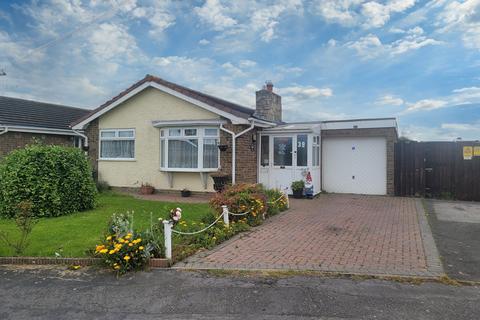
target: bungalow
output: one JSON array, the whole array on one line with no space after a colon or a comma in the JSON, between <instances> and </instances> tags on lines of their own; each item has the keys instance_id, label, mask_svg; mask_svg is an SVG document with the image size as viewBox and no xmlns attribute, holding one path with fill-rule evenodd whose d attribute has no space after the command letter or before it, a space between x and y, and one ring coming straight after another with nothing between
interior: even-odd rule
<instances>
[{"instance_id":1,"label":"bungalow","mask_svg":"<svg viewBox=\"0 0 480 320\"><path fill-rule=\"evenodd\" d=\"M29 100L0 96L0 158L12 151L38 141L47 144L52 144L70 146L81 146L82 137L70 128L70 123L75 120L89 113L89 110Z\"/></svg>"},{"instance_id":2,"label":"bungalow","mask_svg":"<svg viewBox=\"0 0 480 320\"><path fill-rule=\"evenodd\" d=\"M212 174L220 172L230 176L232 182L261 183L269 187L288 189L292 181L311 176L316 194L322 190L329 192L371 194L393 194L394 162L394 143L397 138L397 126L395 118L360 119L336 121L322 121L295 123L283 123L281 97L274 92L272 82L267 82L264 88L256 92L256 109L251 109L150 75L141 80L112 99L73 123L71 128L87 137L84 141L99 178L116 187L136 187L143 183L148 183L160 190L179 190L187 188L193 191L213 191Z\"/></svg>"}]
</instances>

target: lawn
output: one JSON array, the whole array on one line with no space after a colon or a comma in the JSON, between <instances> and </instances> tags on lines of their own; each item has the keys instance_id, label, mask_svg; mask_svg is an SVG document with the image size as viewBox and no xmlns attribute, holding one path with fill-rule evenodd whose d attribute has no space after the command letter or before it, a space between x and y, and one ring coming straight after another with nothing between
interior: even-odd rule
<instances>
[{"instance_id":1,"label":"lawn","mask_svg":"<svg viewBox=\"0 0 480 320\"><path fill-rule=\"evenodd\" d=\"M50 257L55 256L55 252L59 253L64 257L79 257L88 256L87 250L94 248L105 231L109 220L113 213L119 213L134 212L134 229L141 231L149 227L151 214L155 222L160 217L164 218L168 216L169 210L175 207L181 207L183 211L182 219L199 222L211 210L208 204L174 203L140 200L128 195L109 193L100 193L98 206L94 209L61 217L40 219L34 228L30 237L30 244L23 255L28 256L43 256ZM5 231L16 236L17 230L13 220L0 219L0 233ZM2 243L0 243L0 256L12 256L12 251Z\"/></svg>"}]
</instances>

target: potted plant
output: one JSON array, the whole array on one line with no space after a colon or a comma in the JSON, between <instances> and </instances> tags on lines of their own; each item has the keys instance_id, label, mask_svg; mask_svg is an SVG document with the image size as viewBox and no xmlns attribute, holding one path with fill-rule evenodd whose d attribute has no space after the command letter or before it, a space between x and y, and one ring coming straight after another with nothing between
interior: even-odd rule
<instances>
[{"instance_id":1,"label":"potted plant","mask_svg":"<svg viewBox=\"0 0 480 320\"><path fill-rule=\"evenodd\" d=\"M297 181L293 181L291 185L291 188L293 193L293 197L296 198L302 198L305 185L305 183L303 180L299 180Z\"/></svg>"},{"instance_id":2,"label":"potted plant","mask_svg":"<svg viewBox=\"0 0 480 320\"><path fill-rule=\"evenodd\" d=\"M145 195L153 194L155 190L153 186L148 183L142 183L140 187L140 194Z\"/></svg>"},{"instance_id":3,"label":"potted plant","mask_svg":"<svg viewBox=\"0 0 480 320\"><path fill-rule=\"evenodd\" d=\"M190 197L191 195L191 191L186 188L185 187L182 191L181 189L181 196L184 197Z\"/></svg>"}]
</instances>

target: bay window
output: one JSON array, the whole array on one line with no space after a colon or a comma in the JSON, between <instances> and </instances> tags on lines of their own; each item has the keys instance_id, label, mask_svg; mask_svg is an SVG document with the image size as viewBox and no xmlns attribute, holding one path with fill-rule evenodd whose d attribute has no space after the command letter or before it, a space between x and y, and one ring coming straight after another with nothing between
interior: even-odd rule
<instances>
[{"instance_id":1,"label":"bay window","mask_svg":"<svg viewBox=\"0 0 480 320\"><path fill-rule=\"evenodd\" d=\"M162 170L169 171L214 171L218 169L219 165L219 153L218 149L219 133L219 128L192 128L171 128L161 129L160 133L161 143L160 141L161 153L160 166Z\"/></svg>"},{"instance_id":2,"label":"bay window","mask_svg":"<svg viewBox=\"0 0 480 320\"><path fill-rule=\"evenodd\" d=\"M106 129L104 130L100 130L100 159L107 160L135 160L135 129Z\"/></svg>"}]
</instances>

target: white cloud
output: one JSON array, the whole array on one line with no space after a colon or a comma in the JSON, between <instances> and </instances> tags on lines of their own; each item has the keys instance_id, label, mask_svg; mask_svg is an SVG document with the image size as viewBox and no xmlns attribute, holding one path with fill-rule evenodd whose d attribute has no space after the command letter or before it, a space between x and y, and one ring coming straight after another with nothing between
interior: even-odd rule
<instances>
[{"instance_id":1,"label":"white cloud","mask_svg":"<svg viewBox=\"0 0 480 320\"><path fill-rule=\"evenodd\" d=\"M447 2L442 12L437 17L436 23L438 27L438 32L444 33L451 32L455 32L460 33L464 44L467 48L480 49L480 0L466 0L462 2L455 1Z\"/></svg>"},{"instance_id":2,"label":"white cloud","mask_svg":"<svg viewBox=\"0 0 480 320\"><path fill-rule=\"evenodd\" d=\"M413 50L416 50L429 45L440 45L444 43L423 35L423 29L419 27L415 27L415 28L408 30L403 37L390 43L383 43L375 34L369 34L358 39L359 40L347 42L345 46L356 51L358 55L365 59L370 59L378 57L382 55L397 56Z\"/></svg>"},{"instance_id":3,"label":"white cloud","mask_svg":"<svg viewBox=\"0 0 480 320\"><path fill-rule=\"evenodd\" d=\"M375 103L379 105L402 106L404 104L404 100L398 97L396 97L392 95L386 95L377 99Z\"/></svg>"},{"instance_id":4,"label":"white cloud","mask_svg":"<svg viewBox=\"0 0 480 320\"><path fill-rule=\"evenodd\" d=\"M206 39L200 39L198 43L203 46L206 45L210 44L210 41Z\"/></svg>"},{"instance_id":5,"label":"white cloud","mask_svg":"<svg viewBox=\"0 0 480 320\"><path fill-rule=\"evenodd\" d=\"M451 94L446 96L434 99L423 99L416 102L411 103L407 103L407 108L404 113L419 111L428 111L437 109L442 108L475 103L480 103L480 87L467 87L453 90Z\"/></svg>"},{"instance_id":6,"label":"white cloud","mask_svg":"<svg viewBox=\"0 0 480 320\"><path fill-rule=\"evenodd\" d=\"M251 25L254 31L261 30L260 36L261 40L265 42L269 42L276 37L275 32L275 28L280 22L280 16L283 14L297 14L303 12L303 5L301 0L289 0L287 1L279 1L274 4L255 11L254 12L251 18Z\"/></svg>"},{"instance_id":7,"label":"white cloud","mask_svg":"<svg viewBox=\"0 0 480 320\"><path fill-rule=\"evenodd\" d=\"M294 97L297 99L307 99L323 97L331 97L333 94L333 90L330 88L319 88L311 86L300 86L296 85L298 86L294 86L279 88L278 90L281 95Z\"/></svg>"},{"instance_id":8,"label":"white cloud","mask_svg":"<svg viewBox=\"0 0 480 320\"><path fill-rule=\"evenodd\" d=\"M254 67L258 64L256 62L251 60L246 59L244 60L240 60L238 65L239 65L240 68L249 68Z\"/></svg>"},{"instance_id":9,"label":"white cloud","mask_svg":"<svg viewBox=\"0 0 480 320\"><path fill-rule=\"evenodd\" d=\"M314 3L316 10L316 12L324 18L327 22L332 23L337 23L344 26L351 26L357 24L358 19L358 15L355 11L354 8L365 1L361 0L353 1L349 0L318 0Z\"/></svg>"},{"instance_id":10,"label":"white cloud","mask_svg":"<svg viewBox=\"0 0 480 320\"><path fill-rule=\"evenodd\" d=\"M137 48L136 42L134 37L128 33L128 30L123 25L110 23L102 23L92 33L89 41L92 46L93 54L100 59L107 60L115 58L119 59L124 58L132 59Z\"/></svg>"},{"instance_id":11,"label":"white cloud","mask_svg":"<svg viewBox=\"0 0 480 320\"><path fill-rule=\"evenodd\" d=\"M441 124L441 126L442 129L446 129L458 131L475 131L480 132L480 127L478 123L477 124L461 123L445 123Z\"/></svg>"},{"instance_id":12,"label":"white cloud","mask_svg":"<svg viewBox=\"0 0 480 320\"><path fill-rule=\"evenodd\" d=\"M448 102L444 100L427 99L423 99L413 103L407 103L408 109L405 111L410 112L422 110L426 110L426 111L438 109L447 106Z\"/></svg>"},{"instance_id":13,"label":"white cloud","mask_svg":"<svg viewBox=\"0 0 480 320\"><path fill-rule=\"evenodd\" d=\"M368 28L374 27L376 28L384 26L390 19L393 13L398 13L403 12L411 7L415 4L416 0L393 0L391 1L387 1L384 5L378 2L372 1L367 2L362 5L361 11L365 20L363 27Z\"/></svg>"},{"instance_id":14,"label":"white cloud","mask_svg":"<svg viewBox=\"0 0 480 320\"><path fill-rule=\"evenodd\" d=\"M207 0L203 6L194 8L194 10L201 20L206 23L211 25L215 31L221 31L227 28L232 27L237 24L237 21L228 15L226 8L221 4L219 0Z\"/></svg>"},{"instance_id":15,"label":"white cloud","mask_svg":"<svg viewBox=\"0 0 480 320\"><path fill-rule=\"evenodd\" d=\"M360 25L366 29L383 27L390 19L393 14L404 12L414 6L416 0L389 0L381 2L377 1L357 0L316 0L314 3L315 11L326 21L330 23L336 23L348 27Z\"/></svg>"}]
</instances>

